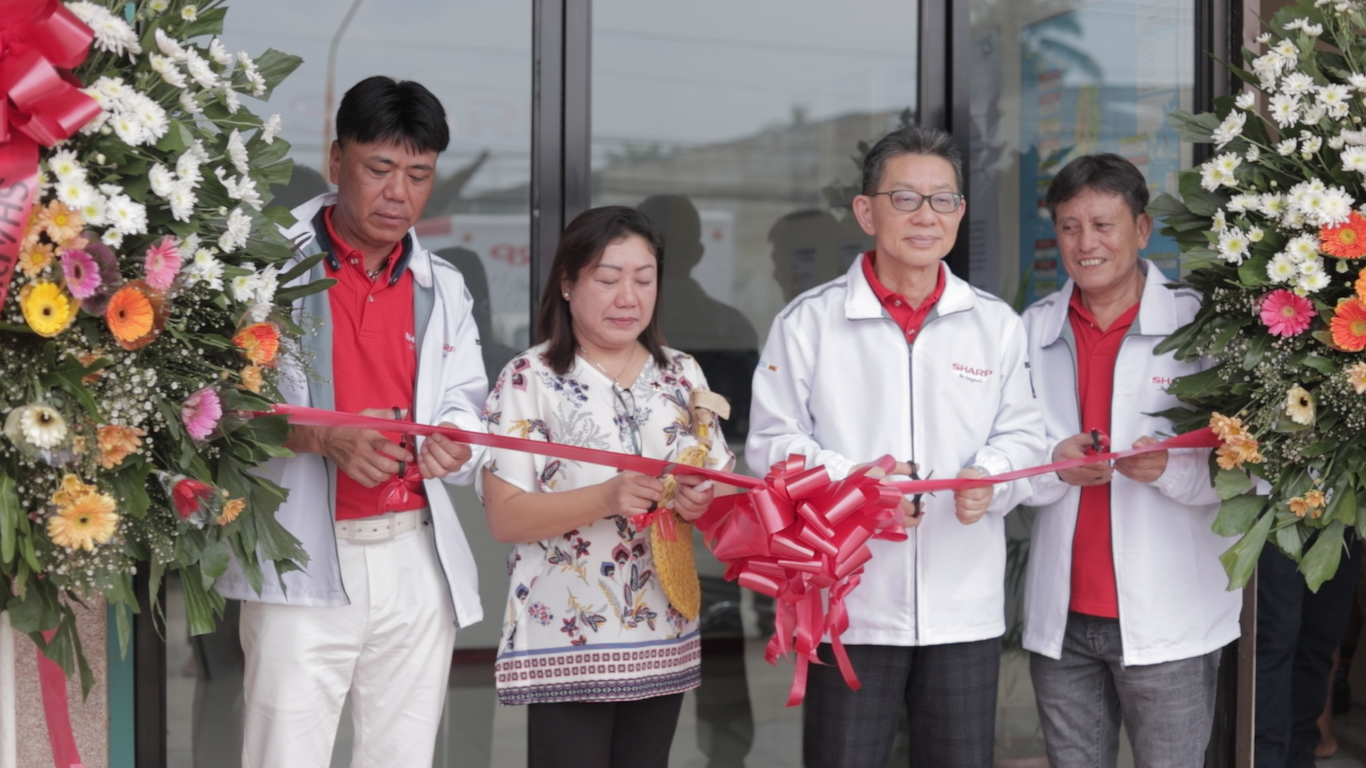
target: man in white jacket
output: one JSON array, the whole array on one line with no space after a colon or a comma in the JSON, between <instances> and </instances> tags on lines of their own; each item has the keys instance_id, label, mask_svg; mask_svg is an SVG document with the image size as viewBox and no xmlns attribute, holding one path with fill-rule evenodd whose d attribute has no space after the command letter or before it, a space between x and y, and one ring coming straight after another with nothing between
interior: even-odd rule
<instances>
[{"instance_id":1,"label":"man in white jacket","mask_svg":"<svg viewBox=\"0 0 1366 768\"><path fill-rule=\"evenodd\" d=\"M1052 768L1115 766L1121 720L1127 730L1139 768L1199 768L1211 733L1220 650L1239 635L1240 594L1226 590L1227 580L1218 558L1228 543L1210 530L1220 504L1211 484L1207 449L1151 452L1109 463L1099 462L1033 478L1031 505L1037 508L1026 580L1024 645L1031 653L1031 672ZM1166 389L1174 378L1198 372L1202 366L1153 353L1157 344L1195 316L1201 297L1191 289L1171 288L1157 266L1138 257L1152 230L1146 179L1131 162L1111 153L1072 160L1053 180L1046 199L1069 280L1060 291L1038 301L1024 312L1032 377L1047 426L1048 447L1054 461L1080 458L1101 446L1138 447L1174 431L1171 422L1158 413L1181 405Z\"/></svg>"},{"instance_id":2,"label":"man in white jacket","mask_svg":"<svg viewBox=\"0 0 1366 768\"><path fill-rule=\"evenodd\" d=\"M798 453L840 480L861 464L889 454L898 460L898 474L943 477L983 477L1037 465L1043 454L1043 426L1028 381L1023 323L1007 304L955 277L941 261L953 245L965 210L959 158L950 136L936 129L913 126L884 136L868 153L854 210L861 227L876 240L876 248L860 256L844 276L801 294L775 319L754 379L747 461L757 471ZM842 638L863 688L852 692L834 666L811 667L804 713L804 757L807 768L886 766L903 704L909 708L914 764L982 768L992 766L1000 638L1004 631L1004 515L1029 493L1026 480L923 497L923 509L903 501L907 542L870 541L873 554L859 585L846 600L850 624ZM821 646L822 658L833 662L828 644Z\"/></svg>"},{"instance_id":3,"label":"man in white jacket","mask_svg":"<svg viewBox=\"0 0 1366 768\"><path fill-rule=\"evenodd\" d=\"M482 619L474 560L442 481L468 483L475 465L470 447L433 435L416 448L392 433L352 429L293 426L286 444L296 455L265 467L290 493L276 516L303 544L310 560L304 572L246 574L236 561L218 584L224 596L241 599L241 636L246 661L243 765L258 768L328 766L342 707L349 697L353 713L352 766L430 767L457 629ZM444 111L436 97L419 84L372 76L347 91L338 111L330 172L339 189L294 209L298 223L285 234L304 241L300 257L324 253L308 279L337 279L331 289L300 301L300 321L319 325L303 339L308 372L296 357L283 363L280 389L288 403L481 430L480 414L487 387L470 295L457 269L420 248L410 227L420 218L435 181L435 162L450 138Z\"/></svg>"}]
</instances>

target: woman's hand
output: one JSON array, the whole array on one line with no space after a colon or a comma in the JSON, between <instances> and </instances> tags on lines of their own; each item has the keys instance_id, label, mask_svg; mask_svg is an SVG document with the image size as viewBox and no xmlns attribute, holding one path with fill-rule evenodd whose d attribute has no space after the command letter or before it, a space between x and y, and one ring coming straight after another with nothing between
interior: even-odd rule
<instances>
[{"instance_id":1,"label":"woman's hand","mask_svg":"<svg viewBox=\"0 0 1366 768\"><path fill-rule=\"evenodd\" d=\"M604 517L618 515L629 517L651 511L663 498L664 484L659 479L636 472L624 471L600 486L603 495L602 502Z\"/></svg>"},{"instance_id":2,"label":"woman's hand","mask_svg":"<svg viewBox=\"0 0 1366 768\"><path fill-rule=\"evenodd\" d=\"M674 475L678 485L672 507L684 520L691 522L699 518L706 512L715 496L715 482L698 475Z\"/></svg>"}]
</instances>

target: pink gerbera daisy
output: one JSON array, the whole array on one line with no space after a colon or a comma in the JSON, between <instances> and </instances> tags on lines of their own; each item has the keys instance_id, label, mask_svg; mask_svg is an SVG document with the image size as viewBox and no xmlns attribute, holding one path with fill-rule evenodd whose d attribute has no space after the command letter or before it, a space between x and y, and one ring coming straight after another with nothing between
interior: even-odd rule
<instances>
[{"instance_id":1,"label":"pink gerbera daisy","mask_svg":"<svg viewBox=\"0 0 1366 768\"><path fill-rule=\"evenodd\" d=\"M158 243L148 248L144 265L147 284L158 290L164 291L168 290L180 270L182 262L176 238L167 235Z\"/></svg>"},{"instance_id":2,"label":"pink gerbera daisy","mask_svg":"<svg viewBox=\"0 0 1366 768\"><path fill-rule=\"evenodd\" d=\"M1279 289L1264 296L1259 316L1272 335L1286 337L1298 335L1309 327L1311 319L1317 315L1309 300L1285 289Z\"/></svg>"},{"instance_id":3,"label":"pink gerbera daisy","mask_svg":"<svg viewBox=\"0 0 1366 768\"><path fill-rule=\"evenodd\" d=\"M194 393L182 404L181 419L189 435L196 440L204 440L212 433L222 416L222 407L220 398L213 389L205 388Z\"/></svg>"},{"instance_id":4,"label":"pink gerbera daisy","mask_svg":"<svg viewBox=\"0 0 1366 768\"><path fill-rule=\"evenodd\" d=\"M87 251L73 249L63 252L61 259L62 268L68 291L77 299L85 299L96 294L102 283L99 266Z\"/></svg>"}]
</instances>

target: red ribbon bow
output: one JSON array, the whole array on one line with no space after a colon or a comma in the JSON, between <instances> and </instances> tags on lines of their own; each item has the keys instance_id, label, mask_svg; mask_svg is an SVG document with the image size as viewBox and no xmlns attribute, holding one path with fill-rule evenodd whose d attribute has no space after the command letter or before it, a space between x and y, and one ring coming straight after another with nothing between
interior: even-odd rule
<instances>
[{"instance_id":1,"label":"red ribbon bow","mask_svg":"<svg viewBox=\"0 0 1366 768\"><path fill-rule=\"evenodd\" d=\"M821 663L816 652L822 636L829 634L837 665L850 688L861 687L839 637L849 624L843 600L858 585L864 564L873 556L866 543L873 538L901 541L907 538L899 516L900 491L867 475L874 465L891 472L895 462L890 456L833 483L823 466L806 469L804 457L795 455L771 468L761 487L744 494L719 498L697 522L717 558L727 563L726 578L778 600L776 630L764 653L770 664L795 651L796 670L787 705L799 705L804 697L809 663ZM828 604L822 601L822 590L828 590Z\"/></svg>"},{"instance_id":2,"label":"red ribbon bow","mask_svg":"<svg viewBox=\"0 0 1366 768\"><path fill-rule=\"evenodd\" d=\"M56 0L6 0L0 19L0 307L5 303L28 217L37 194L38 145L51 146L72 136L79 128L100 114L101 108L93 99L79 90L78 83L62 70L76 67L85 60L94 35L90 28Z\"/></svg>"}]
</instances>

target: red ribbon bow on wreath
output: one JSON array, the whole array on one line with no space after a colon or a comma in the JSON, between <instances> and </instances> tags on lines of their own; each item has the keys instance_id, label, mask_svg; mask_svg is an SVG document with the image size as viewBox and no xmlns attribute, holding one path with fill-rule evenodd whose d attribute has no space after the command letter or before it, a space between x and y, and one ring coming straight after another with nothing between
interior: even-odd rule
<instances>
[{"instance_id":1,"label":"red ribbon bow on wreath","mask_svg":"<svg viewBox=\"0 0 1366 768\"><path fill-rule=\"evenodd\" d=\"M85 60L94 32L56 0L6 0L0 19L0 307L5 302L31 208L37 196L38 146L51 146L68 138L101 112L101 106L79 89L79 83L62 70L76 67Z\"/></svg>"}]
</instances>

